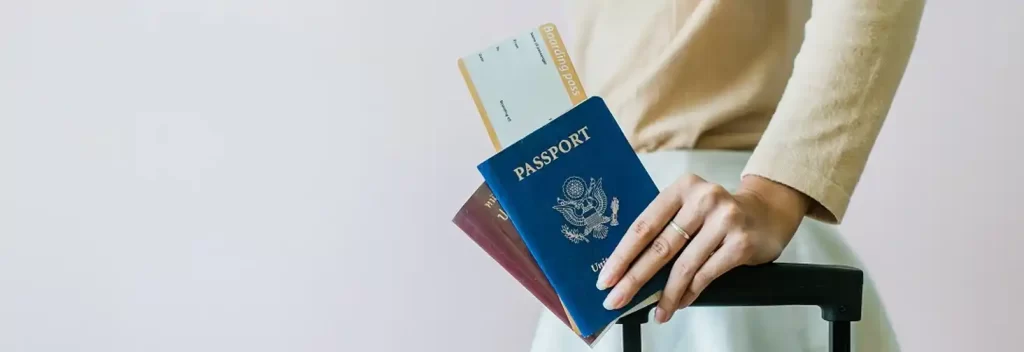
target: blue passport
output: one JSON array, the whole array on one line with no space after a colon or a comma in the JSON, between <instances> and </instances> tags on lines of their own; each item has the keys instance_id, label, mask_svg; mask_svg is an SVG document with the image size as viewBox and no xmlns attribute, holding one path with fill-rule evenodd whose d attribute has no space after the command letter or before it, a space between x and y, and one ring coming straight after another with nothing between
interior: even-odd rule
<instances>
[{"instance_id":1,"label":"blue passport","mask_svg":"<svg viewBox=\"0 0 1024 352\"><path fill-rule=\"evenodd\" d=\"M651 297L660 292L667 280L667 270L662 270L643 287L628 304L617 310L606 310L602 304L608 291L597 290L596 283L600 269L633 222L657 195L659 191L601 97L591 97L479 164L478 169L566 308L568 314L581 335L588 336L602 332L611 323L641 303L649 304Z\"/></svg>"}]
</instances>

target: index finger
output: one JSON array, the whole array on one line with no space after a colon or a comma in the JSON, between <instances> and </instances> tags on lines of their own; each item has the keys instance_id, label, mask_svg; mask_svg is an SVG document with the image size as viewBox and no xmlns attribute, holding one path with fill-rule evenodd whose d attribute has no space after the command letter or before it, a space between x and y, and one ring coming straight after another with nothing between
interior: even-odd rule
<instances>
[{"instance_id":1,"label":"index finger","mask_svg":"<svg viewBox=\"0 0 1024 352\"><path fill-rule=\"evenodd\" d=\"M661 231L682 206L682 198L679 188L686 185L677 182L664 191L659 193L630 226L628 230L607 260L599 274L597 285L598 289L602 290L615 285L637 257Z\"/></svg>"}]
</instances>

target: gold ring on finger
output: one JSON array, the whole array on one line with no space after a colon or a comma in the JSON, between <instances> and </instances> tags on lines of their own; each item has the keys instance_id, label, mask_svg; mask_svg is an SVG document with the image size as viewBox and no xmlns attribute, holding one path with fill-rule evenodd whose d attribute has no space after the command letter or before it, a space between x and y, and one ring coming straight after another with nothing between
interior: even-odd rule
<instances>
[{"instance_id":1,"label":"gold ring on finger","mask_svg":"<svg viewBox=\"0 0 1024 352\"><path fill-rule=\"evenodd\" d=\"M683 239L690 240L691 236L684 229L674 222L674 221L670 220L669 225L677 232L685 238Z\"/></svg>"}]
</instances>

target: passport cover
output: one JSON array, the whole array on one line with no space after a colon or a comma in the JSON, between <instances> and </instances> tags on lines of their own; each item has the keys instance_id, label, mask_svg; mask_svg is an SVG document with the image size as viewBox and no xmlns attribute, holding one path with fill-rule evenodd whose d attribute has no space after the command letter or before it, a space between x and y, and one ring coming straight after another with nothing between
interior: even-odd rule
<instances>
[{"instance_id":1,"label":"passport cover","mask_svg":"<svg viewBox=\"0 0 1024 352\"><path fill-rule=\"evenodd\" d=\"M478 165L479 171L562 303L580 335L587 337L600 333L623 314L650 303L666 282L668 271L662 270L643 286L628 304L617 310L606 310L602 304L607 292L596 289L597 275L604 261L610 255L633 221L659 192L601 97L591 97Z\"/></svg>"}]
</instances>

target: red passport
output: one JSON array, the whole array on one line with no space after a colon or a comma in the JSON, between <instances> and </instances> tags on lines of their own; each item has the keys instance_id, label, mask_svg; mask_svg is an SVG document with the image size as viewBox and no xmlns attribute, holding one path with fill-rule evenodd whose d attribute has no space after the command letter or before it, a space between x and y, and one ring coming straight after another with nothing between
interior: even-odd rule
<instances>
[{"instance_id":1,"label":"red passport","mask_svg":"<svg viewBox=\"0 0 1024 352\"><path fill-rule=\"evenodd\" d=\"M486 183L482 183L454 217L453 222L518 281L549 310L578 335L578 331L567 314L557 294L527 248L516 229L503 210ZM599 335L581 337L587 344L592 345Z\"/></svg>"}]
</instances>

